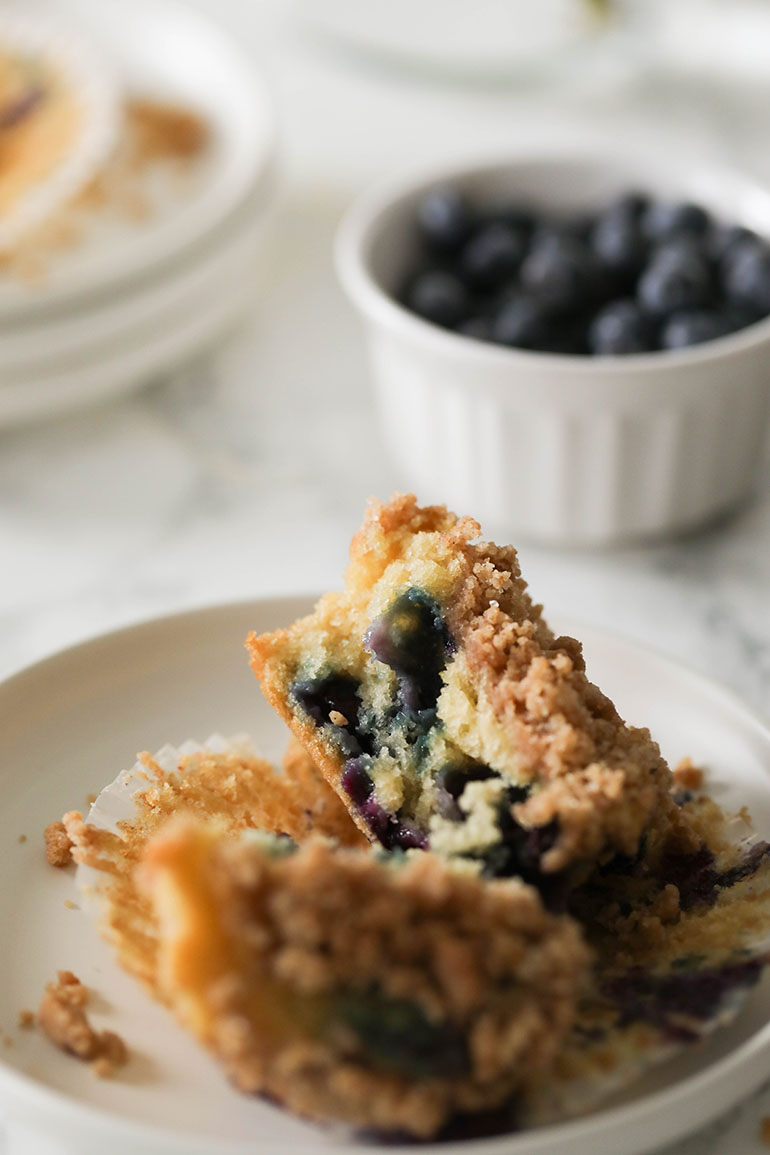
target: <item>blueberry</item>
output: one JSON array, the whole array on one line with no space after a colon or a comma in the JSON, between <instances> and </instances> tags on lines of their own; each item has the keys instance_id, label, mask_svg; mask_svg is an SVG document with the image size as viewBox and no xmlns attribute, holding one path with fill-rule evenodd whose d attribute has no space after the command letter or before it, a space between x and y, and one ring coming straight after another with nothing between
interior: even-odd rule
<instances>
[{"instance_id":1,"label":"blueberry","mask_svg":"<svg viewBox=\"0 0 770 1155\"><path fill-rule=\"evenodd\" d=\"M765 959L757 957L724 962L707 968L696 955L693 963L680 971L659 973L650 972L638 967L602 981L600 994L614 1005L616 1014L621 1025L637 1022L649 1023L671 1040L692 1043L705 1034L703 1024L712 1023L737 990L750 989L760 980Z\"/></svg>"},{"instance_id":2,"label":"blueberry","mask_svg":"<svg viewBox=\"0 0 770 1155\"><path fill-rule=\"evenodd\" d=\"M457 331L463 335L477 340L488 341L492 340L492 323L489 317L479 314L469 318L457 327Z\"/></svg>"},{"instance_id":3,"label":"blueberry","mask_svg":"<svg viewBox=\"0 0 770 1155\"><path fill-rule=\"evenodd\" d=\"M425 319L446 328L454 328L467 318L470 310L470 302L467 292L459 278L450 273L441 271L428 271L416 277L407 293L406 304L416 313Z\"/></svg>"},{"instance_id":4,"label":"blueberry","mask_svg":"<svg viewBox=\"0 0 770 1155\"><path fill-rule=\"evenodd\" d=\"M588 242L595 223L595 213L584 212L569 218L564 224L562 230L565 235Z\"/></svg>"},{"instance_id":5,"label":"blueberry","mask_svg":"<svg viewBox=\"0 0 770 1155\"><path fill-rule=\"evenodd\" d=\"M364 638L364 647L378 659L399 673L419 674L427 667L443 669L450 640L438 603L428 594L413 586L395 599L384 613L369 626Z\"/></svg>"},{"instance_id":6,"label":"blueberry","mask_svg":"<svg viewBox=\"0 0 770 1155\"><path fill-rule=\"evenodd\" d=\"M759 315L764 316L770 313L770 247L764 244L746 241L740 245L724 271L724 286L726 294L735 304L756 310Z\"/></svg>"},{"instance_id":7,"label":"blueberry","mask_svg":"<svg viewBox=\"0 0 770 1155\"><path fill-rule=\"evenodd\" d=\"M397 821L392 837L392 847L400 850L417 849L428 849L428 840L424 832L411 824L401 821Z\"/></svg>"},{"instance_id":8,"label":"blueberry","mask_svg":"<svg viewBox=\"0 0 770 1155\"><path fill-rule=\"evenodd\" d=\"M591 324L588 335L589 348L595 355L623 355L646 352L653 348L652 329L649 321L634 301L627 299L623 299L609 304L598 313Z\"/></svg>"},{"instance_id":9,"label":"blueberry","mask_svg":"<svg viewBox=\"0 0 770 1155\"><path fill-rule=\"evenodd\" d=\"M653 315L665 315L679 310L698 308L708 303L712 293L712 276L707 260L689 243L676 243L658 249L639 281L637 291L638 299L643 308Z\"/></svg>"},{"instance_id":10,"label":"blueberry","mask_svg":"<svg viewBox=\"0 0 770 1155\"><path fill-rule=\"evenodd\" d=\"M502 306L492 325L492 340L499 344L517 348L534 349L543 347L548 337L548 325L544 310L536 299L520 295L509 298Z\"/></svg>"},{"instance_id":11,"label":"blueberry","mask_svg":"<svg viewBox=\"0 0 770 1155\"><path fill-rule=\"evenodd\" d=\"M667 320L661 332L660 343L662 348L671 350L685 348L721 337L730 331L730 322L724 314L707 310L694 310L676 313Z\"/></svg>"},{"instance_id":12,"label":"blueberry","mask_svg":"<svg viewBox=\"0 0 770 1155\"><path fill-rule=\"evenodd\" d=\"M358 696L359 684L358 680L348 674L332 674L320 678L297 681L292 686L291 693L298 704L319 724L329 723L329 714L333 711L343 715L351 726L356 726L360 704Z\"/></svg>"},{"instance_id":13,"label":"blueberry","mask_svg":"<svg viewBox=\"0 0 770 1155\"><path fill-rule=\"evenodd\" d=\"M759 236L751 230L743 226L733 225L718 225L713 227L708 240L708 252L712 259L721 262L729 262L745 242L761 243Z\"/></svg>"},{"instance_id":14,"label":"blueberry","mask_svg":"<svg viewBox=\"0 0 770 1155\"><path fill-rule=\"evenodd\" d=\"M650 198L644 194L632 191L621 195L607 206L599 216L604 217L613 217L617 219L623 219L639 221L643 214L648 208L650 204Z\"/></svg>"},{"instance_id":15,"label":"blueberry","mask_svg":"<svg viewBox=\"0 0 770 1155\"><path fill-rule=\"evenodd\" d=\"M738 305L728 302L723 308L723 312L727 332L735 332L754 324L763 318L761 312L746 306Z\"/></svg>"},{"instance_id":16,"label":"blueberry","mask_svg":"<svg viewBox=\"0 0 770 1155\"><path fill-rule=\"evenodd\" d=\"M719 874L718 885L722 888L727 889L746 878L751 877L770 856L770 844L764 840L755 844L746 852L738 863Z\"/></svg>"},{"instance_id":17,"label":"blueberry","mask_svg":"<svg viewBox=\"0 0 770 1155\"><path fill-rule=\"evenodd\" d=\"M672 882L680 890L680 901L682 909L689 909L696 905L712 906L718 898L720 889L729 887L754 873L770 853L770 843L758 842L753 845L736 864L726 870L719 871L713 852L705 847L690 853L670 853L665 856L659 867L661 882Z\"/></svg>"},{"instance_id":18,"label":"blueberry","mask_svg":"<svg viewBox=\"0 0 770 1155\"><path fill-rule=\"evenodd\" d=\"M372 834L387 849L427 848L427 839L423 832L401 821L382 806L375 796L374 785L370 772L371 759L365 756L348 759L342 777L342 786Z\"/></svg>"},{"instance_id":19,"label":"blueberry","mask_svg":"<svg viewBox=\"0 0 770 1155\"><path fill-rule=\"evenodd\" d=\"M598 264L587 244L577 238L550 232L540 237L521 266L520 277L522 285L537 297L546 308L555 313L582 307L599 291L601 277Z\"/></svg>"},{"instance_id":20,"label":"blueberry","mask_svg":"<svg viewBox=\"0 0 770 1155\"><path fill-rule=\"evenodd\" d=\"M470 1069L470 1059L465 1038L458 1028L449 1023L429 1019L417 1004L409 1000L394 999L378 989L342 991L337 997L335 1018L341 1019L354 1034L372 1066L378 1069L415 1079L465 1077Z\"/></svg>"},{"instance_id":21,"label":"blueberry","mask_svg":"<svg viewBox=\"0 0 770 1155\"><path fill-rule=\"evenodd\" d=\"M641 223L643 234L652 242L659 243L679 235L703 236L708 230L710 223L710 217L702 207L689 202L673 203L653 201L642 214Z\"/></svg>"},{"instance_id":22,"label":"blueberry","mask_svg":"<svg viewBox=\"0 0 770 1155\"><path fill-rule=\"evenodd\" d=\"M637 219L628 213L622 213L616 209L605 213L599 217L591 233L591 243L593 250L601 262L611 273L618 274L624 278L635 278L640 272L647 258L648 246L642 233Z\"/></svg>"},{"instance_id":23,"label":"blueberry","mask_svg":"<svg viewBox=\"0 0 770 1155\"><path fill-rule=\"evenodd\" d=\"M296 681L290 689L295 702L320 725L331 726L331 736L341 752L349 757L370 751L372 737L361 728L359 720L360 701L358 696L359 682L352 676L345 674L330 674L325 677ZM332 722L330 716L333 712L342 715L345 719L344 723Z\"/></svg>"},{"instance_id":24,"label":"blueberry","mask_svg":"<svg viewBox=\"0 0 770 1155\"><path fill-rule=\"evenodd\" d=\"M356 806L363 806L372 793L374 788L372 779L368 771L369 761L364 757L350 759L346 764L342 778L342 784L343 788Z\"/></svg>"},{"instance_id":25,"label":"blueberry","mask_svg":"<svg viewBox=\"0 0 770 1155\"><path fill-rule=\"evenodd\" d=\"M556 236L562 239L587 241L596 219L592 214L580 213L564 217L552 218L537 229L533 240L538 243L549 236Z\"/></svg>"},{"instance_id":26,"label":"blueberry","mask_svg":"<svg viewBox=\"0 0 770 1155\"><path fill-rule=\"evenodd\" d=\"M441 676L452 643L437 602L425 592L413 587L395 599L384 614L371 623L364 636L363 647L377 659L394 670L399 677L404 709L413 712L421 711L434 706L442 687Z\"/></svg>"},{"instance_id":27,"label":"blueberry","mask_svg":"<svg viewBox=\"0 0 770 1155\"><path fill-rule=\"evenodd\" d=\"M492 223L483 227L474 234L463 248L460 259L460 271L465 281L476 290L492 291L513 278L517 272L527 250L527 241L524 235L501 223Z\"/></svg>"},{"instance_id":28,"label":"blueberry","mask_svg":"<svg viewBox=\"0 0 770 1155\"><path fill-rule=\"evenodd\" d=\"M514 203L501 203L488 207L484 214L484 219L489 223L500 223L527 237L534 231L537 223L536 214L525 204L513 202Z\"/></svg>"},{"instance_id":29,"label":"blueberry","mask_svg":"<svg viewBox=\"0 0 770 1155\"><path fill-rule=\"evenodd\" d=\"M491 768L482 764L464 765L456 765L448 764L441 768L435 777L437 785L455 799L461 796L467 784L472 781L483 781L495 776Z\"/></svg>"},{"instance_id":30,"label":"blueberry","mask_svg":"<svg viewBox=\"0 0 770 1155\"><path fill-rule=\"evenodd\" d=\"M456 251L468 237L471 227L471 213L465 197L456 189L449 187L440 187L429 192L420 202L417 212L418 225L422 236L433 249L446 252Z\"/></svg>"},{"instance_id":31,"label":"blueberry","mask_svg":"<svg viewBox=\"0 0 770 1155\"><path fill-rule=\"evenodd\" d=\"M370 831L385 849L426 849L428 845L427 837L423 832L407 823L401 821L382 806L372 794L356 808Z\"/></svg>"},{"instance_id":32,"label":"blueberry","mask_svg":"<svg viewBox=\"0 0 770 1155\"><path fill-rule=\"evenodd\" d=\"M393 816L380 804L374 796L371 795L358 805L358 811L363 818L369 830L382 845L390 848L389 831L395 820Z\"/></svg>"},{"instance_id":33,"label":"blueberry","mask_svg":"<svg viewBox=\"0 0 770 1155\"><path fill-rule=\"evenodd\" d=\"M480 763L468 765L456 765L448 764L441 768L435 777L436 797L436 807L441 816L451 821L460 822L466 817L457 803L468 782L486 780L497 775L489 767Z\"/></svg>"},{"instance_id":34,"label":"blueberry","mask_svg":"<svg viewBox=\"0 0 770 1155\"><path fill-rule=\"evenodd\" d=\"M546 343L542 347L544 351L564 355L585 355L589 353L588 334L590 319L584 315L580 314L575 316L568 316L564 318L557 318L552 322Z\"/></svg>"},{"instance_id":35,"label":"blueberry","mask_svg":"<svg viewBox=\"0 0 770 1155\"><path fill-rule=\"evenodd\" d=\"M518 876L538 889L545 903L552 910L561 906L565 898L565 877L560 874L547 875L541 871L542 856L555 845L559 835L559 828L555 819L540 827L524 828L518 823L513 814L513 807L528 795L525 787L509 787L499 809L500 840L484 851L482 873L486 877L505 877Z\"/></svg>"},{"instance_id":36,"label":"blueberry","mask_svg":"<svg viewBox=\"0 0 770 1155\"><path fill-rule=\"evenodd\" d=\"M707 268L711 268L711 263L703 242L694 236L684 234L672 238L652 247L650 251L650 259L649 263L679 261L685 262L692 260L701 261Z\"/></svg>"}]
</instances>

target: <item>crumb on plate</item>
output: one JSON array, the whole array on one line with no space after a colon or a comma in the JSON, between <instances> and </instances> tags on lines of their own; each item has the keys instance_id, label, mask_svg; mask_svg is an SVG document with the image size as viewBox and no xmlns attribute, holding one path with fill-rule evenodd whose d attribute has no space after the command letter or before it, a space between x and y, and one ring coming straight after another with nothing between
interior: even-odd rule
<instances>
[{"instance_id":1,"label":"crumb on plate","mask_svg":"<svg viewBox=\"0 0 770 1155\"><path fill-rule=\"evenodd\" d=\"M161 211L162 198L157 195L157 186L164 173L178 177L194 171L208 150L212 136L212 124L196 111L171 103L130 95L124 101L122 131L108 160L85 188L0 257L0 276L7 274L29 285L44 283L51 264L59 255L87 244L95 224L111 219L141 224ZM53 141L59 149L64 138L61 133ZM0 179L0 204L3 199L3 183Z\"/></svg>"},{"instance_id":2,"label":"crumb on plate","mask_svg":"<svg viewBox=\"0 0 770 1155\"><path fill-rule=\"evenodd\" d=\"M52 1042L62 1050L92 1064L92 1068L99 1077L109 1077L128 1061L128 1052L122 1037L111 1031L96 1031L90 1023L85 1009L90 997L90 991L71 971L63 970L58 972L57 980L47 984L38 1010L37 1021L40 1027ZM25 1025L31 1025L32 1020L26 1018L32 1012L21 1012L25 1017Z\"/></svg>"},{"instance_id":3,"label":"crumb on plate","mask_svg":"<svg viewBox=\"0 0 770 1155\"><path fill-rule=\"evenodd\" d=\"M57 868L64 868L72 862L71 851L73 844L62 821L56 821L49 824L44 830L45 850L48 863Z\"/></svg>"}]
</instances>

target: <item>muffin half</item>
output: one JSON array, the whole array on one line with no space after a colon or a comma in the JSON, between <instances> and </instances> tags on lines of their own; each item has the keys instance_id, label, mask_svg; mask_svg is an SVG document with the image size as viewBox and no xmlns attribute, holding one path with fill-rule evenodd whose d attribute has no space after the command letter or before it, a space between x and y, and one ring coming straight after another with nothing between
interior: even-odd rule
<instances>
[{"instance_id":1,"label":"muffin half","mask_svg":"<svg viewBox=\"0 0 770 1155\"><path fill-rule=\"evenodd\" d=\"M314 613L285 629L247 639L251 662L266 697L292 729L368 837L388 848L425 848L476 862L487 876L516 875L539 886L550 899L597 862L619 854L633 856L651 819L669 813L671 775L648 731L626 725L611 702L586 676L579 642L553 634L529 596L514 549L479 541L480 527L470 518L459 519L443 507L419 507L414 497L397 495L387 504L372 502L353 542L344 590L323 596Z\"/></svg>"}]
</instances>

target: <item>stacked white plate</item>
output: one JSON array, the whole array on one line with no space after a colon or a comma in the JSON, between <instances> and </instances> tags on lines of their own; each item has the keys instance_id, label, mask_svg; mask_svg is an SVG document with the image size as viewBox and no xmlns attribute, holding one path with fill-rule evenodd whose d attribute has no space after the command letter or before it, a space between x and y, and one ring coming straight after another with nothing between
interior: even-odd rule
<instances>
[{"instance_id":1,"label":"stacked white plate","mask_svg":"<svg viewBox=\"0 0 770 1155\"><path fill-rule=\"evenodd\" d=\"M93 0L60 0L53 11L92 43L114 71L119 87L128 94L177 104L200 115L211 129L211 143L183 190L140 221L107 217L88 230L84 242L52 254L41 280L29 284L9 271L0 271L0 426L8 426L112 396L156 378L216 340L255 303L258 257L268 231L274 179L273 116L265 91L239 47L201 15L172 0L132 0L131 5Z\"/></svg>"}]
</instances>

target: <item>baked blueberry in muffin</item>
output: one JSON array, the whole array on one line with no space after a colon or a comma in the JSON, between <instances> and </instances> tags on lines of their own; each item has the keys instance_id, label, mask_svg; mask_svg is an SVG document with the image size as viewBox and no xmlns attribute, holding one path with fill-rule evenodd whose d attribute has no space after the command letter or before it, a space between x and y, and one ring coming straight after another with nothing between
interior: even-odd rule
<instances>
[{"instance_id":1,"label":"baked blueberry in muffin","mask_svg":"<svg viewBox=\"0 0 770 1155\"><path fill-rule=\"evenodd\" d=\"M368 837L388 849L429 848L442 855L467 860L487 877L518 876L536 885L549 903L557 905L570 885L616 854L635 856L647 825L672 810L670 772L648 731L627 726L609 699L587 679L579 642L553 634L527 592L514 549L479 541L480 526L470 518L459 518L442 507L420 507L413 496L396 495L388 504L372 502L353 542L344 590L323 596L314 613L285 629L247 639L251 662L266 697L292 729Z\"/></svg>"},{"instance_id":2,"label":"baked blueberry in muffin","mask_svg":"<svg viewBox=\"0 0 770 1155\"><path fill-rule=\"evenodd\" d=\"M478 1111L504 1103L526 1076L551 1066L573 1021L577 998L587 978L588 953L572 920L547 914L536 893L516 880L484 881L430 854L378 855L369 850L345 849L314 837L297 848L289 839L250 832L238 839L223 836L220 826L187 817L167 826L148 844L139 878L157 919L160 994L221 1061L240 1090L265 1094L308 1118L342 1120L358 1127L430 1137L457 1111Z\"/></svg>"}]
</instances>

